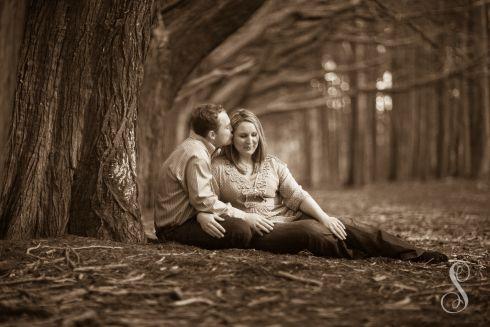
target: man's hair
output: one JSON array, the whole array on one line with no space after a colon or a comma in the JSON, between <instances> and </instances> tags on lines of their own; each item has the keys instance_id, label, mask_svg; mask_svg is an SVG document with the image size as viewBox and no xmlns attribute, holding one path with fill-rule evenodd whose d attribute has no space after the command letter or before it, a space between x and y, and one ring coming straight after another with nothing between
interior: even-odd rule
<instances>
[{"instance_id":1,"label":"man's hair","mask_svg":"<svg viewBox=\"0 0 490 327\"><path fill-rule=\"evenodd\" d=\"M193 131L197 134L203 137L206 137L209 131L213 130L216 131L219 126L218 115L225 110L222 105L212 104L202 104L193 109L190 120L190 125Z\"/></svg>"}]
</instances>

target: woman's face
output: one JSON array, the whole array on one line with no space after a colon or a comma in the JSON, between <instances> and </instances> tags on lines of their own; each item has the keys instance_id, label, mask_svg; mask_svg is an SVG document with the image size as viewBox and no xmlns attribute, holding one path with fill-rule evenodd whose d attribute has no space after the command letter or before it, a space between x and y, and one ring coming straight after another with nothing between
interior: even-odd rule
<instances>
[{"instance_id":1,"label":"woman's face","mask_svg":"<svg viewBox=\"0 0 490 327\"><path fill-rule=\"evenodd\" d=\"M249 157L255 152L258 146L259 140L259 136L254 124L249 122L241 122L236 128L233 133L233 144L235 148L241 156L245 156Z\"/></svg>"}]
</instances>

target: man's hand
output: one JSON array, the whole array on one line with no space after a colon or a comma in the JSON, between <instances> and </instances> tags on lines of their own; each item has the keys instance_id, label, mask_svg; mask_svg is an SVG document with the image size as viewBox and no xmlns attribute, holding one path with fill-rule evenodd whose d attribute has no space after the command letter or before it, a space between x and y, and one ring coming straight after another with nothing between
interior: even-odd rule
<instances>
[{"instance_id":1,"label":"man's hand","mask_svg":"<svg viewBox=\"0 0 490 327\"><path fill-rule=\"evenodd\" d=\"M269 232L273 230L273 222L266 218L258 214L250 213L248 213L244 218L244 219L252 229L254 229L259 235L263 236L263 232L269 233Z\"/></svg>"},{"instance_id":2,"label":"man's hand","mask_svg":"<svg viewBox=\"0 0 490 327\"><path fill-rule=\"evenodd\" d=\"M197 216L197 220L203 230L207 233L213 237L220 238L224 237L224 233L227 231L224 228L218 221L224 221L225 219L213 214L204 212L200 212Z\"/></svg>"},{"instance_id":3,"label":"man's hand","mask_svg":"<svg viewBox=\"0 0 490 327\"><path fill-rule=\"evenodd\" d=\"M338 219L334 217L327 216L327 217L322 219L321 222L330 229L332 233L340 239L345 240L347 236L347 233L346 233L344 224Z\"/></svg>"}]
</instances>

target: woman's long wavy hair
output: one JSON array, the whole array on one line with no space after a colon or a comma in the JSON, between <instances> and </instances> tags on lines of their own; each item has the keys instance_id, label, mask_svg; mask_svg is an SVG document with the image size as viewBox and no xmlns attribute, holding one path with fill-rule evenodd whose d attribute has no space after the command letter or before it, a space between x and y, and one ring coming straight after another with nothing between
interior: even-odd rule
<instances>
[{"instance_id":1,"label":"woman's long wavy hair","mask_svg":"<svg viewBox=\"0 0 490 327\"><path fill-rule=\"evenodd\" d=\"M262 125L260 121L256 115L252 112L248 110L244 109L237 109L230 114L230 122L234 132L240 124L244 122L248 122L253 124L257 131L259 138L257 149L255 151L252 156L252 159L256 165L255 166L256 170L264 160L267 154L266 147L266 141L265 136ZM233 144L228 145L223 148L223 155L238 168L238 164L239 154L238 152Z\"/></svg>"}]
</instances>

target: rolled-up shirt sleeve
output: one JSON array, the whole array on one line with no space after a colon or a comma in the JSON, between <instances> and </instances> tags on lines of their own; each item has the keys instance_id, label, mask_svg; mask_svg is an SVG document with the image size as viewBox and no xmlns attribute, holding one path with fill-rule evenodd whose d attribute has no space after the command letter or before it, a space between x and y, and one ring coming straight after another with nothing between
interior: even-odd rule
<instances>
[{"instance_id":1,"label":"rolled-up shirt sleeve","mask_svg":"<svg viewBox=\"0 0 490 327\"><path fill-rule=\"evenodd\" d=\"M282 196L284 205L285 205L290 209L295 211L299 210L301 204L305 198L310 197L309 193L302 189L302 188L296 181L285 164L281 162L278 166L279 188L279 194Z\"/></svg>"},{"instance_id":2,"label":"rolled-up shirt sleeve","mask_svg":"<svg viewBox=\"0 0 490 327\"><path fill-rule=\"evenodd\" d=\"M189 200L192 206L199 212L204 212L213 213L221 216L225 215L225 216L243 219L245 216L245 212L219 200L213 188L212 180L213 176L211 170L210 164L205 160L195 157L188 162L185 173L186 175L187 187L189 194Z\"/></svg>"}]
</instances>

